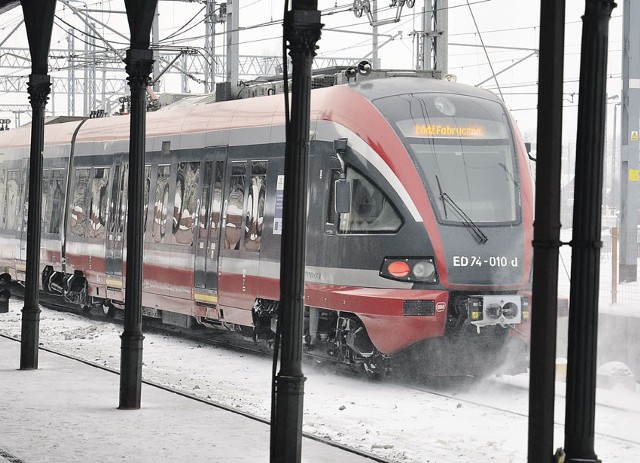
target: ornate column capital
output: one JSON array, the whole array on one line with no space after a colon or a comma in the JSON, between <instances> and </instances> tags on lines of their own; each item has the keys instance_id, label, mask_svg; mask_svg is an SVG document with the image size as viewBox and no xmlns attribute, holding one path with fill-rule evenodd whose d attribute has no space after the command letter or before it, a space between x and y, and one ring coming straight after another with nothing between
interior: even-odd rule
<instances>
[{"instance_id":1,"label":"ornate column capital","mask_svg":"<svg viewBox=\"0 0 640 463\"><path fill-rule=\"evenodd\" d=\"M153 57L153 51L149 49L128 49L126 52L126 57L124 61L126 65L125 69L128 75L127 79L130 87L132 88L146 88L149 84L149 78L152 68L154 62Z\"/></svg>"},{"instance_id":2,"label":"ornate column capital","mask_svg":"<svg viewBox=\"0 0 640 463\"><path fill-rule=\"evenodd\" d=\"M34 108L36 107L45 108L51 88L50 76L46 74L30 74L27 86L30 104Z\"/></svg>"},{"instance_id":3,"label":"ornate column capital","mask_svg":"<svg viewBox=\"0 0 640 463\"><path fill-rule=\"evenodd\" d=\"M323 25L320 21L320 12L316 10L305 10L295 9L287 12L284 24L284 36L289 44L290 54L292 59L313 57L316 55L315 51L317 48L316 43L320 38Z\"/></svg>"}]
</instances>

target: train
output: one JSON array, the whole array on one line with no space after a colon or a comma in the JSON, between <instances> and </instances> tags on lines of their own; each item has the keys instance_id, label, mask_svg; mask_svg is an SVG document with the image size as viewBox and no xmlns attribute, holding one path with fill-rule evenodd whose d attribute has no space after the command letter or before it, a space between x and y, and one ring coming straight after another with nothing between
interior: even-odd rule
<instances>
[{"instance_id":1,"label":"train","mask_svg":"<svg viewBox=\"0 0 640 463\"><path fill-rule=\"evenodd\" d=\"M308 212L304 302L304 347L308 354L378 374L395 358L436 370L436 361L455 351L441 367L447 372L483 370L515 351L521 361L527 352L531 294L533 189L526 148L515 122L503 102L489 91L420 74L387 72L382 75L331 83L311 90L308 177ZM186 98L147 113L144 199L143 316L186 327L198 324L238 332L253 342L273 342L278 316L285 144L285 105L283 95L269 89L264 96L218 101L214 95ZM56 121L45 124L40 267L42 292L84 308L99 307L107 318L124 309L129 131L128 115ZM30 127L0 132L0 290L6 294L25 281Z\"/></svg>"}]
</instances>

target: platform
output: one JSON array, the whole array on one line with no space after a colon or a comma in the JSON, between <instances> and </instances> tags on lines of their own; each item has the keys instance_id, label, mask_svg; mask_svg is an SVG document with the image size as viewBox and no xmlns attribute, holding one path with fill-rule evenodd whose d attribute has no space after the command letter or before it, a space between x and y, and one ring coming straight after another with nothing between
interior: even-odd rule
<instances>
[{"instance_id":1,"label":"platform","mask_svg":"<svg viewBox=\"0 0 640 463\"><path fill-rule=\"evenodd\" d=\"M142 386L142 407L138 410L118 410L119 392L119 376L111 372L40 349L38 370L19 371L20 355L20 342L0 336L0 463L29 463L116 462L139 463L214 462L218 463L269 462L270 425L148 384ZM312 463L362 463L376 461L308 438L302 438L302 461Z\"/></svg>"}]
</instances>

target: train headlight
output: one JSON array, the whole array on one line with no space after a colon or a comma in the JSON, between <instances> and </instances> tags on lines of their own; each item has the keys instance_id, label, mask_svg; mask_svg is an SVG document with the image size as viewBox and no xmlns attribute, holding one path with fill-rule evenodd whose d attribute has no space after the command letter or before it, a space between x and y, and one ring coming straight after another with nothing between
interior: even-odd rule
<instances>
[{"instance_id":1,"label":"train headlight","mask_svg":"<svg viewBox=\"0 0 640 463\"><path fill-rule=\"evenodd\" d=\"M418 262L413 265L412 271L417 280L424 281L435 281L435 266L433 260L424 260Z\"/></svg>"},{"instance_id":2,"label":"train headlight","mask_svg":"<svg viewBox=\"0 0 640 463\"><path fill-rule=\"evenodd\" d=\"M485 311L488 318L491 319L495 320L499 318L500 318L502 311L501 313L501 308L499 304L495 303L491 303L486 307Z\"/></svg>"},{"instance_id":3,"label":"train headlight","mask_svg":"<svg viewBox=\"0 0 640 463\"><path fill-rule=\"evenodd\" d=\"M479 328L483 326L492 325L497 325L506 326L521 323L525 318L525 308L528 307L528 300L517 295L495 295L474 295L468 297L466 304L470 321Z\"/></svg>"},{"instance_id":4,"label":"train headlight","mask_svg":"<svg viewBox=\"0 0 640 463\"><path fill-rule=\"evenodd\" d=\"M435 259L431 257L421 258L401 258L385 257L381 267L380 274L382 277L399 281L414 282L437 283L438 280Z\"/></svg>"},{"instance_id":5,"label":"train headlight","mask_svg":"<svg viewBox=\"0 0 640 463\"><path fill-rule=\"evenodd\" d=\"M518 308L516 304L512 302L507 302L502 308L502 313L506 319L511 319L515 318L518 314Z\"/></svg>"}]
</instances>

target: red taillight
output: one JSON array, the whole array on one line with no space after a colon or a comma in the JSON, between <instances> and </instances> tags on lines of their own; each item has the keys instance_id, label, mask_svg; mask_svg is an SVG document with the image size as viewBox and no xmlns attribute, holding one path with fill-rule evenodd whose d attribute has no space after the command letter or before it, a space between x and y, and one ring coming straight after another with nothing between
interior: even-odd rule
<instances>
[{"instance_id":1,"label":"red taillight","mask_svg":"<svg viewBox=\"0 0 640 463\"><path fill-rule=\"evenodd\" d=\"M407 276L410 272L410 268L407 262L401 261L395 261L388 264L387 271L393 276L399 278Z\"/></svg>"}]
</instances>

